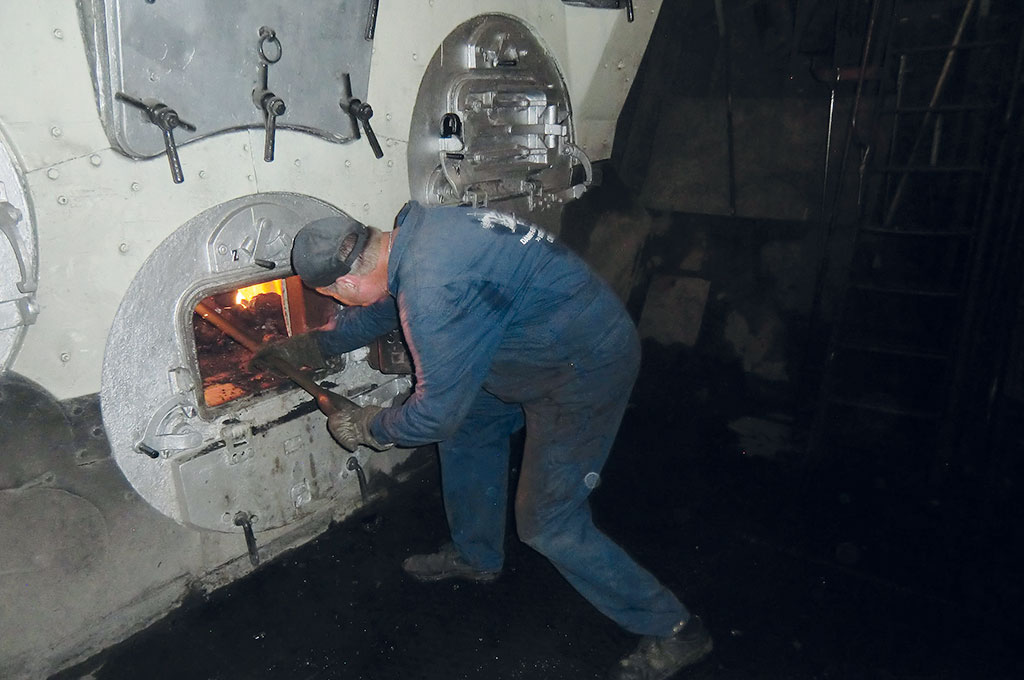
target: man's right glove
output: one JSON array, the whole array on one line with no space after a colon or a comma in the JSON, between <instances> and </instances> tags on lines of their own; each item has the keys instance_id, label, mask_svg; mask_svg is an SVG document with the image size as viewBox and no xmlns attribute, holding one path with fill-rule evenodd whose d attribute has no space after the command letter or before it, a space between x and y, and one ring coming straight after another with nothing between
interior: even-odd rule
<instances>
[{"instance_id":1,"label":"man's right glove","mask_svg":"<svg viewBox=\"0 0 1024 680\"><path fill-rule=\"evenodd\" d=\"M327 424L328 429L333 438L344 448L351 452L355 451L360 444L366 445L378 451L382 451L392 447L393 443L381 443L370 433L370 420L383 409L378 406L371 406L341 409L333 413L328 417Z\"/></svg>"},{"instance_id":2,"label":"man's right glove","mask_svg":"<svg viewBox=\"0 0 1024 680\"><path fill-rule=\"evenodd\" d=\"M303 333L286 339L271 343L265 344L254 354L251 360L252 364L273 368L272 364L267 362L267 359L274 358L280 359L297 368L308 367L314 370L326 368L328 364L320 349L315 333Z\"/></svg>"}]
</instances>

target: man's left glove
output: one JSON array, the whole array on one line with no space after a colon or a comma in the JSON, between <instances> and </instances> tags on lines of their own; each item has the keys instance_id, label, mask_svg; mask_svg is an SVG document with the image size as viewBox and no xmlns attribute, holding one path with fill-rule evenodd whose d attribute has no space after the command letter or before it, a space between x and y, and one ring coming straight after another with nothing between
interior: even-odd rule
<instances>
[{"instance_id":1,"label":"man's left glove","mask_svg":"<svg viewBox=\"0 0 1024 680\"><path fill-rule=\"evenodd\" d=\"M381 443L370 433L370 423L372 419L383 408L373 405L351 409L341 409L328 416L327 427L331 435L341 446L352 453L361 445L366 445L378 451L382 451L392 447L394 443Z\"/></svg>"}]
</instances>

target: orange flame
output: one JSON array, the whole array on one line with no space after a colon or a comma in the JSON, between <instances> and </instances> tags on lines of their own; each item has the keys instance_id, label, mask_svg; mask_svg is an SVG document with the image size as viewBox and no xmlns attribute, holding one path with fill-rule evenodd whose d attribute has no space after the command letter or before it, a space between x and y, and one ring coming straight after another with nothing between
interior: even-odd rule
<instances>
[{"instance_id":1,"label":"orange flame","mask_svg":"<svg viewBox=\"0 0 1024 680\"><path fill-rule=\"evenodd\" d=\"M235 298L235 304L239 304L244 306L248 306L248 301L262 293L275 293L281 297L283 293L282 281L278 279L259 284L238 289Z\"/></svg>"}]
</instances>

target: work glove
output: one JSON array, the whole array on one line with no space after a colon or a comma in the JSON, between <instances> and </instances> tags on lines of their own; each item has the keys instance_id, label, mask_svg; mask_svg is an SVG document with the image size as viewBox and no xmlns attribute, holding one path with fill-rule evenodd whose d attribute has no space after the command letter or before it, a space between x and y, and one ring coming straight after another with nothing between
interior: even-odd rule
<instances>
[{"instance_id":1,"label":"work glove","mask_svg":"<svg viewBox=\"0 0 1024 680\"><path fill-rule=\"evenodd\" d=\"M254 365L273 368L272 364L267 362L267 359L274 358L280 359L297 368L308 367L314 370L325 369L329 365L321 351L315 333L304 333L278 341L264 344L253 356L250 363Z\"/></svg>"},{"instance_id":2,"label":"work glove","mask_svg":"<svg viewBox=\"0 0 1024 680\"><path fill-rule=\"evenodd\" d=\"M340 409L329 416L327 422L327 428L334 439L346 450L353 452L361 445L366 445L378 451L382 451L392 447L393 443L381 443L370 433L370 423L373 418L383 408L371 405L352 409Z\"/></svg>"}]
</instances>

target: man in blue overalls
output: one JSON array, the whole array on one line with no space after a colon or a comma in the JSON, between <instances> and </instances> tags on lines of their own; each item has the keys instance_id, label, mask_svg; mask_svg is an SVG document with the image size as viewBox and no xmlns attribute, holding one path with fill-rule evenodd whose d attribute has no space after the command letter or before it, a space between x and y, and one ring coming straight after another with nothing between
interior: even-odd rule
<instances>
[{"instance_id":1,"label":"man in blue overalls","mask_svg":"<svg viewBox=\"0 0 1024 680\"><path fill-rule=\"evenodd\" d=\"M585 599L626 629L643 637L638 648L612 671L613 678L664 679L711 652L711 637L675 596L593 524L588 500L612 446L638 370L641 352L634 325L617 296L584 262L542 229L488 208L426 207L411 201L400 211L393 232L382 232L345 217L323 218L307 225L294 237L292 265L305 284L343 303L333 327L298 336L265 351L279 352L294 364L320 367L325 358L356 349L400 325L412 353L416 379L414 394L402 405L386 408L371 406L332 414L327 423L334 438L351 451L361 444L382 450L394 444L409 448L437 442L440 456L444 504L453 541L434 554L409 557L402 567L422 582L454 578L483 582L495 580L502 570L510 436L525 425L525 446L514 506L519 538L548 558Z\"/></svg>"}]
</instances>

